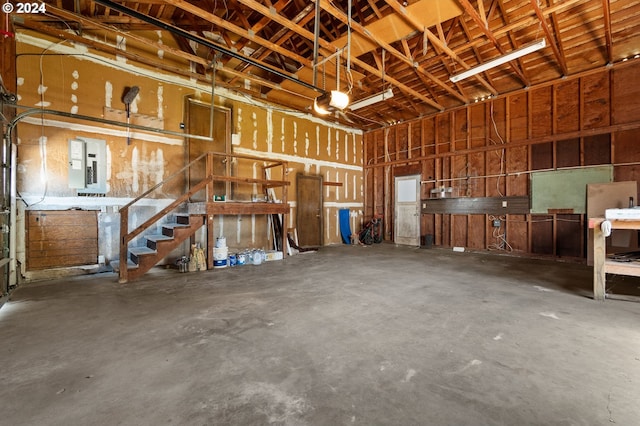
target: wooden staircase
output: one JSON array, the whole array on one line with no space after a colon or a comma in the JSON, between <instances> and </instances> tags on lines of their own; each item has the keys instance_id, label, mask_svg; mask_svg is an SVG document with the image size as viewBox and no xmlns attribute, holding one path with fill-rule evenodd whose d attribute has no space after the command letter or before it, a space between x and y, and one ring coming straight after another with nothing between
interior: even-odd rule
<instances>
[{"instance_id":1,"label":"wooden staircase","mask_svg":"<svg viewBox=\"0 0 640 426\"><path fill-rule=\"evenodd\" d=\"M206 152L162 181L119 208L120 222L119 260L110 262L112 266L118 273L118 279L121 284L141 276L168 255L202 226L207 227L207 268L213 268L212 252L214 247L213 222L214 215L273 214L282 214L284 223L289 210L287 199L287 188L290 183L286 178L288 171L287 161L267 160L260 157L214 152ZM204 169L204 178L196 183L190 184L163 208L130 230L130 215L133 220L132 209L137 208L136 203L148 198L156 198L153 193L184 178L194 166ZM232 194L231 186L249 185L248 194L254 194L258 185L263 189L272 188L281 188L281 202L214 202L214 195L216 190L223 194ZM259 162L263 165L264 178L251 178L231 176L231 164L241 160L249 164ZM269 179L267 171L278 167L282 180ZM159 225L162 230L161 235L149 235L147 231ZM146 246L129 246L139 238L145 238ZM204 194L204 202L192 202L197 198L194 194ZM221 175L214 173L222 164L225 169ZM282 247L286 247L286 235L282 234ZM175 218L175 222L163 223L168 218Z\"/></svg>"},{"instance_id":2,"label":"wooden staircase","mask_svg":"<svg viewBox=\"0 0 640 426\"><path fill-rule=\"evenodd\" d=\"M144 246L132 247L128 249L127 266L129 280L137 278L143 275L181 244L190 237L201 227L205 224L205 215L201 214L175 214L175 222L161 224L162 234L145 235L146 245ZM120 263L116 261L111 263L114 270L120 271Z\"/></svg>"}]
</instances>

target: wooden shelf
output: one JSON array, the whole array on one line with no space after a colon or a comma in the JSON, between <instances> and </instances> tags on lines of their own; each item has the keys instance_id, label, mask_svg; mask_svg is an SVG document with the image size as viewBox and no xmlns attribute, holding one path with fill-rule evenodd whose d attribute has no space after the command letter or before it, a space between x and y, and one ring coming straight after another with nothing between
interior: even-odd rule
<instances>
[{"instance_id":1,"label":"wooden shelf","mask_svg":"<svg viewBox=\"0 0 640 426\"><path fill-rule=\"evenodd\" d=\"M288 203L249 202L225 201L227 202L190 203L189 208L189 213L197 213L211 215L239 215L262 214L289 214L290 207Z\"/></svg>"},{"instance_id":2,"label":"wooden shelf","mask_svg":"<svg viewBox=\"0 0 640 426\"><path fill-rule=\"evenodd\" d=\"M621 275L636 276L640 276L640 262L619 262L611 260L605 260L605 273L609 273Z\"/></svg>"}]
</instances>

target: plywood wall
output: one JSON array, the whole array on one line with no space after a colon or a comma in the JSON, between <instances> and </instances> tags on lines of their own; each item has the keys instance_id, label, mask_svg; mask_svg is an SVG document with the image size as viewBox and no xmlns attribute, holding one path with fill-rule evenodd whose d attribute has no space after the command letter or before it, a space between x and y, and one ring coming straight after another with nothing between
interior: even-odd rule
<instances>
[{"instance_id":1,"label":"plywood wall","mask_svg":"<svg viewBox=\"0 0 640 426\"><path fill-rule=\"evenodd\" d=\"M46 38L29 31L22 31L17 37L16 75L19 103L28 108L58 111L63 114L33 114L19 122L15 141L18 153L17 188L21 198L21 232L18 253L24 265L24 217L27 210L61 210L76 208L98 211L99 252L108 262L118 255L118 208L166 179L184 166L188 157L183 125L186 121L186 99L196 99L211 105L211 86L179 74L170 74L120 56L94 52L86 47ZM292 208L287 227L295 227L295 174L300 173L322 175L325 181L337 184L324 188L324 244L339 243L338 209L347 208L352 211L352 228L359 229L363 208L363 137L361 131L331 124L309 115L290 112L216 88L214 103L231 111L229 135L234 134L234 144L228 143L232 152L288 161L290 168L288 177L292 184L288 192ZM80 137L104 140L106 145L107 192L98 196L80 196L75 189L69 187L68 170L69 166L68 141ZM228 234L226 238L239 248L267 246L269 233L265 216L220 218L215 232ZM156 190L139 210L135 222L163 207L176 195L185 192L186 180L178 178ZM159 132L135 131L127 132L125 127L108 124L109 120L124 124L127 120L123 95L131 86L138 86L141 90L131 105L129 121L134 124L155 128ZM114 44L141 55L163 56L161 51L150 52L128 40L114 40ZM189 67L179 59L167 57L167 65ZM163 42L171 44L171 37L166 37Z\"/></svg>"},{"instance_id":2,"label":"plywood wall","mask_svg":"<svg viewBox=\"0 0 640 426\"><path fill-rule=\"evenodd\" d=\"M365 216L393 212L393 193L388 184L395 176L409 174L406 167L418 165L423 179L421 193L423 199L429 198L431 189L441 186L452 186L456 197L474 197L529 196L531 171L613 164L615 181L640 181L640 95L639 91L640 71L637 67L622 65L531 88L448 112L367 133L364 138L365 186ZM505 250L523 253L578 258L585 258L585 216L578 214L552 212L542 215L505 214L496 218L501 219L501 227L497 229L492 226L493 215L422 214L421 233L434 235L435 244L446 247L459 246L484 250ZM393 218L388 216L386 229L392 230ZM389 231L385 237L392 240L393 236Z\"/></svg>"}]
</instances>

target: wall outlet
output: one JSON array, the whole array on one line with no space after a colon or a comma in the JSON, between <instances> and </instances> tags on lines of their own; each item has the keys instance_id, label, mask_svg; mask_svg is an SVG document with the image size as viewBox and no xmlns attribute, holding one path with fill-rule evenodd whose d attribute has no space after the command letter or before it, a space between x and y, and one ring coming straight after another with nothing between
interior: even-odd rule
<instances>
[{"instance_id":1,"label":"wall outlet","mask_svg":"<svg viewBox=\"0 0 640 426\"><path fill-rule=\"evenodd\" d=\"M507 207L507 201L502 201L502 207L505 208Z\"/></svg>"},{"instance_id":2,"label":"wall outlet","mask_svg":"<svg viewBox=\"0 0 640 426\"><path fill-rule=\"evenodd\" d=\"M497 228L501 226L501 221L498 219L494 219L492 223L493 227L496 227Z\"/></svg>"}]
</instances>

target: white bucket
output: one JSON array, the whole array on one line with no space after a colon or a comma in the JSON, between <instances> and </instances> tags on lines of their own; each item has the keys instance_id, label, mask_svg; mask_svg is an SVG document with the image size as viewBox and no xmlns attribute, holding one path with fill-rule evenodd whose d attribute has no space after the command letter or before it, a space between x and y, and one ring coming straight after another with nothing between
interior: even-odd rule
<instances>
[{"instance_id":1,"label":"white bucket","mask_svg":"<svg viewBox=\"0 0 640 426\"><path fill-rule=\"evenodd\" d=\"M227 247L226 242L226 238L224 237L217 237L215 243L215 248L225 248Z\"/></svg>"},{"instance_id":2,"label":"white bucket","mask_svg":"<svg viewBox=\"0 0 640 426\"><path fill-rule=\"evenodd\" d=\"M224 260L226 261L228 257L228 249L227 247L223 247L217 248L219 247L214 247L213 252L213 257L214 261L217 260Z\"/></svg>"}]
</instances>

